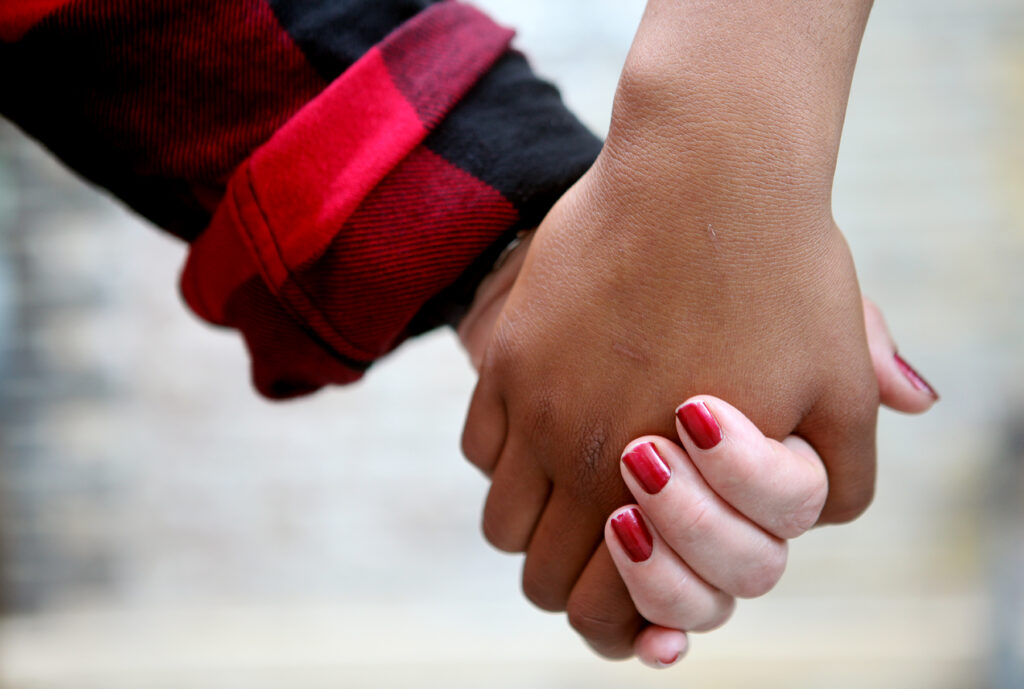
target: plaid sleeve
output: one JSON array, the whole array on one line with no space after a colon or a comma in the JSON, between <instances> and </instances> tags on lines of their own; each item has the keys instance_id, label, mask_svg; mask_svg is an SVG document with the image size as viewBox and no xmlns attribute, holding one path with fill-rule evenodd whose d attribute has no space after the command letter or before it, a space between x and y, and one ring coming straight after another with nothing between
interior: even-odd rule
<instances>
[{"instance_id":1,"label":"plaid sleeve","mask_svg":"<svg viewBox=\"0 0 1024 689\"><path fill-rule=\"evenodd\" d=\"M513 34L468 5L445 0L226 0L198 3L170 0L36 0L0 5L0 61L5 75L0 104L4 114L88 179L111 190L132 208L192 244L180 284L188 305L205 320L240 330L251 354L254 384L266 396L283 398L358 379L371 363L417 332L459 317L497 252L517 230L536 224L554 201L591 164L601 145L565 109L553 87L533 76L523 57L508 47Z\"/></svg>"}]
</instances>

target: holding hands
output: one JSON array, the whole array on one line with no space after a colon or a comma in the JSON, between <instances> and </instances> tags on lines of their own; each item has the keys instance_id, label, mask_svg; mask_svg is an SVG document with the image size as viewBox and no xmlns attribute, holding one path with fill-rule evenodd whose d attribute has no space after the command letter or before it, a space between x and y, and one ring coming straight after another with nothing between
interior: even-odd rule
<instances>
[{"instance_id":1,"label":"holding hands","mask_svg":"<svg viewBox=\"0 0 1024 689\"><path fill-rule=\"evenodd\" d=\"M634 627L621 627L622 643L641 660L654 667L667 667L684 655L688 646L687 631L709 631L728 620L736 599L763 595L777 583L785 568L788 540L804 533L817 522L828 493L828 477L820 457L804 439L793 435L780 442L767 437L735 407L716 397L700 395L677 407L675 418L676 442L660 436L642 436L629 443L620 457L620 475L636 503L617 508L606 521L599 552L608 555L623 583L592 592L597 614L621 612L620 594L628 595L630 613L641 621ZM938 399L932 388L899 357L878 307L865 298L863 305L868 344L883 404L907 413L923 413ZM485 283L459 333L474 363L479 363L489 333L522 261L526 247L522 247Z\"/></svg>"},{"instance_id":2,"label":"holding hands","mask_svg":"<svg viewBox=\"0 0 1024 689\"><path fill-rule=\"evenodd\" d=\"M764 595L777 583L785 568L788 540L801 535L815 524L828 492L828 478L815 449L797 435L780 442L767 438L739 411L721 399L699 395L676 410L679 445L663 437L642 437L631 442L622 455L621 474L637 503L615 511L605 526L605 543L639 613L651 623L635 638L633 651L643 662L659 668L673 664L687 649L686 631L705 631L721 625L730 615L736 599ZM937 400L934 392L897 354L877 307L864 300L869 342L884 405L909 413L925 412Z\"/></svg>"},{"instance_id":3,"label":"holding hands","mask_svg":"<svg viewBox=\"0 0 1024 689\"><path fill-rule=\"evenodd\" d=\"M814 523L852 520L866 508L874 492L875 426L879 396L853 260L831 213L831 184L852 70L871 2L858 0L837 6L812 0L747 3L649 1L619 83L608 140L595 165L552 207L510 276L483 286L462 330L480 374L463 433L463 451L493 481L484 513L484 534L498 549L526 552L522 588L541 609L568 611L571 624L604 656L627 657L651 613L668 625L709 627L725 618L733 595L761 594L781 572L782 541ZM694 572L674 611L662 609L654 587L644 592L634 575L618 576L627 561L610 555L604 520L631 498L618 470L620 449L639 435L675 436L666 410L695 394L715 394L686 413L719 426L722 447L702 448L691 432L681 436L686 450L733 456L742 471L730 481L752 480L741 492L696 456L684 463L668 441L659 442L666 468L694 479L666 483L670 502L686 500L670 523L656 493L639 501L652 511L652 553L675 550L677 559L659 557L645 571ZM799 481L793 485L759 484L753 466L765 461L785 464ZM708 529L726 538L732 549L708 548ZM803 441L771 445L795 432ZM721 400L728 400L750 419L729 411Z\"/></svg>"},{"instance_id":4,"label":"holding hands","mask_svg":"<svg viewBox=\"0 0 1024 689\"><path fill-rule=\"evenodd\" d=\"M482 286L459 331L480 374L462 437L465 456L493 479L483 518L485 536L499 549L526 553L522 588L529 599L546 610L567 610L571 624L602 655L666 663L685 649L685 631L710 629L727 619L736 597L758 596L774 586L785 564L786 542L819 522L845 522L861 514L872 498L875 474L875 423L879 400L905 411L924 411L935 397L902 367L878 312L862 302L851 255L831 213L831 187L850 80L871 1L723 3L712 0L649 0L618 87L609 136L597 163L554 206L529 243ZM688 397L674 424L665 411Z\"/></svg>"},{"instance_id":5,"label":"holding hands","mask_svg":"<svg viewBox=\"0 0 1024 689\"><path fill-rule=\"evenodd\" d=\"M739 411L718 398L703 396L688 401L676 411L679 445L661 437L647 436L630 443L622 457L623 477L638 504L618 509L607 522L605 537L611 556L640 614L652 624L636 641L634 650L645 661L668 665L685 650L685 637L666 630L706 631L723 624L732 612L736 597L747 598L763 595L775 585L785 568L788 539L801 535L816 522L827 493L827 480L822 463L807 443L794 436L781 443L764 437Z\"/></svg>"}]
</instances>

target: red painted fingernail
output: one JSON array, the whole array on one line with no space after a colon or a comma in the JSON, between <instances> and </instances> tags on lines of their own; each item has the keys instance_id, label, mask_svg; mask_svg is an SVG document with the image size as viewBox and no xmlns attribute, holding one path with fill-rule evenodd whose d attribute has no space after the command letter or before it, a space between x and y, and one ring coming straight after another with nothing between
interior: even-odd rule
<instances>
[{"instance_id":1,"label":"red painted fingernail","mask_svg":"<svg viewBox=\"0 0 1024 689\"><path fill-rule=\"evenodd\" d=\"M703 401L698 401L687 404L679 408L676 413L678 418L686 431L699 449L706 450L715 447L722 439L722 431L717 421Z\"/></svg>"},{"instance_id":2,"label":"red painted fingernail","mask_svg":"<svg viewBox=\"0 0 1024 689\"><path fill-rule=\"evenodd\" d=\"M637 509L632 507L616 515L612 520L612 527L626 553L633 562L643 562L651 556L653 549L653 539Z\"/></svg>"},{"instance_id":3,"label":"red painted fingernail","mask_svg":"<svg viewBox=\"0 0 1024 689\"><path fill-rule=\"evenodd\" d=\"M634 447L623 457L623 461L645 492L652 495L657 494L666 484L671 476L671 471L659 455L653 443L645 442Z\"/></svg>"},{"instance_id":4,"label":"red painted fingernail","mask_svg":"<svg viewBox=\"0 0 1024 689\"><path fill-rule=\"evenodd\" d=\"M897 366L906 378L912 385L917 390L928 393L934 400L938 400L939 396L932 386L911 366L897 353L893 355Z\"/></svg>"},{"instance_id":5,"label":"red painted fingernail","mask_svg":"<svg viewBox=\"0 0 1024 689\"><path fill-rule=\"evenodd\" d=\"M673 665L680 659L681 653L677 653L670 659L659 659L658 663L660 663L662 667L668 667Z\"/></svg>"}]
</instances>

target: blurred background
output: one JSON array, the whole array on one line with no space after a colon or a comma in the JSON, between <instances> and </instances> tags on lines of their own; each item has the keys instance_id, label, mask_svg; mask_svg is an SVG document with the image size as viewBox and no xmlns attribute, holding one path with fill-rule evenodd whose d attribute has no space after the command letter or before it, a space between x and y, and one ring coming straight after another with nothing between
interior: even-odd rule
<instances>
[{"instance_id":1,"label":"blurred background","mask_svg":"<svg viewBox=\"0 0 1024 689\"><path fill-rule=\"evenodd\" d=\"M251 390L243 347L237 337L201 325L183 306L175 288L184 248L77 180L7 123L0 122L0 682L2 689L349 687L619 687L623 686L972 688L1021 689L1024 679L1024 248L1024 4L1017 0L914 0L876 3L855 79L835 187L835 214L853 246L864 290L883 307L902 352L938 389L944 399L924 418L882 412L879 440L881 467L876 503L853 525L818 530L793 543L789 569L778 589L764 599L743 602L725 629L693 638L689 659L665 673L597 659L581 644L562 617L533 609L519 593L520 558L498 553L485 544L477 523L487 484L458 454L458 434L474 376L450 333L436 333L406 346L358 384L282 405L264 402ZM616 78L642 10L640 0L483 0L478 3L519 31L518 44L595 131L606 131Z\"/></svg>"}]
</instances>

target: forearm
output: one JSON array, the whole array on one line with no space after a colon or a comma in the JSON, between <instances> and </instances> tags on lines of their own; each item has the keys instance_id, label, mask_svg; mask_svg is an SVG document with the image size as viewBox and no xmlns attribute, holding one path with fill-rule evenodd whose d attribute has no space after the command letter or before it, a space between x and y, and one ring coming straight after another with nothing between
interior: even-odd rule
<instances>
[{"instance_id":1,"label":"forearm","mask_svg":"<svg viewBox=\"0 0 1024 689\"><path fill-rule=\"evenodd\" d=\"M871 4L870 0L850 0L843 2L768 0L723 3L715 0L650 0L620 80L609 137L602 163L617 172L632 169L631 177L645 186L698 189L694 197L678 199L691 209L710 198L717 204L737 200L754 216L777 212L780 195L790 207L828 213L832 177L855 61Z\"/></svg>"}]
</instances>

